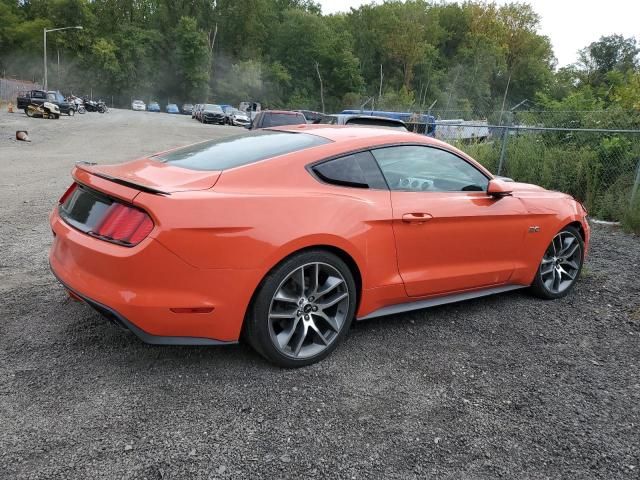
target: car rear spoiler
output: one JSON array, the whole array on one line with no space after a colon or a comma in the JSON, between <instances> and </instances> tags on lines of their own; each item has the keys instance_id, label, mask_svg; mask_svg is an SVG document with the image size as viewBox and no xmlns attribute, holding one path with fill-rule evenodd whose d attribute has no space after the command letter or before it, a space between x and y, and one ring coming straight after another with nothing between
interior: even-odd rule
<instances>
[{"instance_id":1,"label":"car rear spoiler","mask_svg":"<svg viewBox=\"0 0 640 480\"><path fill-rule=\"evenodd\" d=\"M86 168L97 164L89 162L81 161L76 163L76 167L98 177L127 187L136 189L146 193L169 196L171 193L151 187L127 180L115 177Z\"/></svg>"}]
</instances>

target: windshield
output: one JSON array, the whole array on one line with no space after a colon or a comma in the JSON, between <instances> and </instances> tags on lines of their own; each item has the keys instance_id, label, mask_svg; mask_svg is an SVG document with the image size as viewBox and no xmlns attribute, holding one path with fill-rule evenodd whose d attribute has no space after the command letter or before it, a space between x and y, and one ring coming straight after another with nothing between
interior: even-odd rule
<instances>
[{"instance_id":1,"label":"windshield","mask_svg":"<svg viewBox=\"0 0 640 480\"><path fill-rule=\"evenodd\" d=\"M206 110L214 112L221 112L222 110L220 106L211 104L207 104L204 106L204 110Z\"/></svg>"},{"instance_id":2,"label":"windshield","mask_svg":"<svg viewBox=\"0 0 640 480\"><path fill-rule=\"evenodd\" d=\"M324 144L329 143L328 139L314 135L303 133L282 132L259 130L232 137L213 140L189 146L158 155L154 158L162 162L179 167L195 170L210 170L214 171L223 170L286 154Z\"/></svg>"},{"instance_id":3,"label":"windshield","mask_svg":"<svg viewBox=\"0 0 640 480\"><path fill-rule=\"evenodd\" d=\"M61 103L59 102L64 102L64 97L58 92L48 92L47 97L48 101L52 102L56 102Z\"/></svg>"}]
</instances>

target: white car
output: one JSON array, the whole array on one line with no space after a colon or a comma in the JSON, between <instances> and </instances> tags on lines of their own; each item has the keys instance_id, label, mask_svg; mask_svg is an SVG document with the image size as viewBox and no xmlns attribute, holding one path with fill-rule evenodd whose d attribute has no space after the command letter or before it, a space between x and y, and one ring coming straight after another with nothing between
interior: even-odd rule
<instances>
[{"instance_id":1,"label":"white car","mask_svg":"<svg viewBox=\"0 0 640 480\"><path fill-rule=\"evenodd\" d=\"M232 109L231 111L227 113L228 124L236 126L245 126L250 123L250 119L246 113L236 109Z\"/></svg>"},{"instance_id":2,"label":"white car","mask_svg":"<svg viewBox=\"0 0 640 480\"><path fill-rule=\"evenodd\" d=\"M144 111L146 110L146 106L144 102L140 100L134 100L131 105L132 110L137 111Z\"/></svg>"}]
</instances>

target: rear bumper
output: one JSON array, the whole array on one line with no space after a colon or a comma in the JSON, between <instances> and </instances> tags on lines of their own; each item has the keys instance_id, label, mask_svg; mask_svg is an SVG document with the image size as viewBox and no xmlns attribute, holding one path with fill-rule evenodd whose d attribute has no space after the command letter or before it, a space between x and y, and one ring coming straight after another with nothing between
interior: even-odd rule
<instances>
[{"instance_id":1,"label":"rear bumper","mask_svg":"<svg viewBox=\"0 0 640 480\"><path fill-rule=\"evenodd\" d=\"M128 248L97 239L76 230L62 220L55 209L50 218L54 238L49 257L51 269L56 277L65 287L108 318L132 331L145 342L159 344L206 344L235 343L239 337L246 309L259 278L255 270L201 269L190 265L155 240L149 237L134 247ZM209 313L176 313L171 309L213 308Z\"/></svg>"},{"instance_id":2,"label":"rear bumper","mask_svg":"<svg viewBox=\"0 0 640 480\"><path fill-rule=\"evenodd\" d=\"M228 345L237 343L237 341L223 341L205 338L193 337L182 337L153 335L141 329L114 310L91 299L74 290L68 286L56 275L55 270L50 266L52 272L58 281L75 297L80 299L99 313L108 321L121 328L130 331L146 344L163 345Z\"/></svg>"}]
</instances>

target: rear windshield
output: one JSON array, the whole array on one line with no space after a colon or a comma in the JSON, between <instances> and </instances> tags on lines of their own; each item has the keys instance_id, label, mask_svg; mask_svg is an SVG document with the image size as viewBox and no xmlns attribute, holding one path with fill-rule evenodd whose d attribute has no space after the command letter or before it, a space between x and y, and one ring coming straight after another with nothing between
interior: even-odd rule
<instances>
[{"instance_id":1,"label":"rear windshield","mask_svg":"<svg viewBox=\"0 0 640 480\"><path fill-rule=\"evenodd\" d=\"M223 170L302 150L331 142L328 139L314 135L299 133L259 130L236 136L213 140L189 146L158 155L154 158L164 163L194 170Z\"/></svg>"},{"instance_id":2,"label":"rear windshield","mask_svg":"<svg viewBox=\"0 0 640 480\"><path fill-rule=\"evenodd\" d=\"M306 123L305 117L301 114L270 113L265 113L263 122L262 127L265 128L279 126L302 124Z\"/></svg>"}]
</instances>

